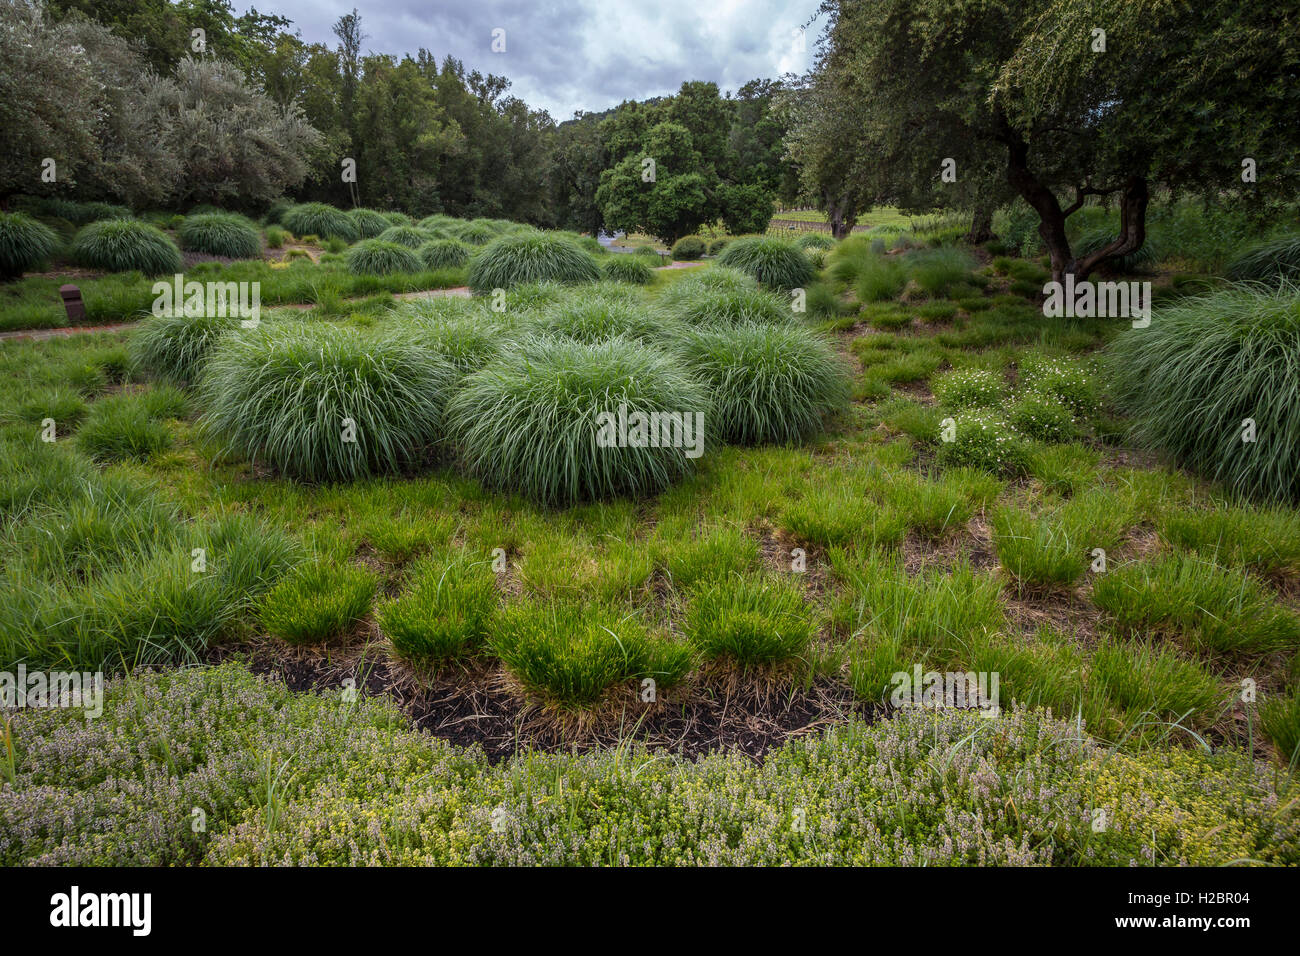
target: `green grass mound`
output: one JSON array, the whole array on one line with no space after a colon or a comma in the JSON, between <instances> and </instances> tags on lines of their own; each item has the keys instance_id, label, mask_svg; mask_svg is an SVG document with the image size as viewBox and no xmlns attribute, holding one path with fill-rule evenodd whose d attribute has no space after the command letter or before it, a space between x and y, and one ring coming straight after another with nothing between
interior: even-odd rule
<instances>
[{"instance_id":1,"label":"green grass mound","mask_svg":"<svg viewBox=\"0 0 1300 956\"><path fill-rule=\"evenodd\" d=\"M566 337L574 341L591 344L621 337L631 340L649 341L664 336L667 322L664 317L643 302L604 296L571 297L548 306L538 313L535 322L537 328L548 333Z\"/></svg>"},{"instance_id":2,"label":"green grass mound","mask_svg":"<svg viewBox=\"0 0 1300 956\"><path fill-rule=\"evenodd\" d=\"M635 342L618 339L587 345L564 338L537 336L504 353L500 360L466 378L447 409L448 429L466 466L490 486L520 493L545 505L561 505L622 495L641 496L657 493L693 470L692 448L663 447L690 436L701 450L708 447L705 435L695 429L699 412L707 412L707 396L671 357ZM670 431L671 418L652 419L637 431L637 418L665 412L691 433ZM630 417L621 435L617 420L622 411Z\"/></svg>"},{"instance_id":3,"label":"green grass mound","mask_svg":"<svg viewBox=\"0 0 1300 956\"><path fill-rule=\"evenodd\" d=\"M640 285L647 285L653 282L655 276L653 268L640 258L632 255L617 254L609 257L602 265L602 271L606 279Z\"/></svg>"},{"instance_id":4,"label":"green grass mound","mask_svg":"<svg viewBox=\"0 0 1300 956\"><path fill-rule=\"evenodd\" d=\"M596 704L617 684L648 678L656 683L656 694L680 681L691 665L690 649L681 644L651 635L641 623L598 606L563 604L536 605L526 604L508 607L500 616L490 645L509 671L527 690L551 704L575 709Z\"/></svg>"},{"instance_id":5,"label":"green grass mound","mask_svg":"<svg viewBox=\"0 0 1300 956\"><path fill-rule=\"evenodd\" d=\"M47 260L60 245L59 237L51 228L25 214L0 212L0 282L17 278Z\"/></svg>"},{"instance_id":6,"label":"green grass mound","mask_svg":"<svg viewBox=\"0 0 1300 956\"><path fill-rule=\"evenodd\" d=\"M724 288L711 289L706 285L679 281L660 297L660 303L667 314L692 328L724 328L748 324L783 325L790 324L795 316L792 305L772 294L757 288L728 289Z\"/></svg>"},{"instance_id":7,"label":"green grass mound","mask_svg":"<svg viewBox=\"0 0 1300 956\"><path fill-rule=\"evenodd\" d=\"M261 607L261 620L268 633L293 644L315 644L346 636L369 611L375 590L375 581L371 572L353 565L317 560L299 565L287 574L266 594Z\"/></svg>"},{"instance_id":8,"label":"green grass mound","mask_svg":"<svg viewBox=\"0 0 1300 956\"><path fill-rule=\"evenodd\" d=\"M1228 278L1240 281L1252 281L1275 282L1284 279L1300 282L1300 235L1290 235L1252 245L1234 257L1228 264L1226 272Z\"/></svg>"},{"instance_id":9,"label":"green grass mound","mask_svg":"<svg viewBox=\"0 0 1300 956\"><path fill-rule=\"evenodd\" d=\"M293 206L281 216L281 224L297 237L314 235L323 239L337 238L347 242L356 241L359 237L358 228L349 214L335 207L322 203L315 202Z\"/></svg>"},{"instance_id":10,"label":"green grass mound","mask_svg":"<svg viewBox=\"0 0 1300 956\"><path fill-rule=\"evenodd\" d=\"M600 278L600 271L593 257L570 239L542 233L519 233L498 238L489 243L472 262L469 273L469 286L475 293L486 294L497 288L507 289L523 283L558 282L566 283L593 282Z\"/></svg>"},{"instance_id":11,"label":"green grass mound","mask_svg":"<svg viewBox=\"0 0 1300 956\"><path fill-rule=\"evenodd\" d=\"M182 258L179 250L169 237L156 228L136 220L114 219L91 223L80 230L74 240L71 251L73 259L83 266L113 272L126 272L137 271L147 275L176 274L182 269Z\"/></svg>"},{"instance_id":12,"label":"green grass mound","mask_svg":"<svg viewBox=\"0 0 1300 956\"><path fill-rule=\"evenodd\" d=\"M434 239L423 243L417 248L417 253L427 269L436 270L461 267L468 263L473 251L469 245L457 239Z\"/></svg>"},{"instance_id":13,"label":"green grass mound","mask_svg":"<svg viewBox=\"0 0 1300 956\"><path fill-rule=\"evenodd\" d=\"M416 226L391 226L380 234L377 238L382 242L401 245L413 250L417 249L427 242L432 238L429 232Z\"/></svg>"},{"instance_id":14,"label":"green grass mound","mask_svg":"<svg viewBox=\"0 0 1300 956\"><path fill-rule=\"evenodd\" d=\"M176 231L182 247L189 250L232 259L252 259L261 257L262 247L260 235L250 222L241 216L231 214L216 213L187 217Z\"/></svg>"},{"instance_id":15,"label":"green grass mound","mask_svg":"<svg viewBox=\"0 0 1300 956\"><path fill-rule=\"evenodd\" d=\"M344 259L348 271L356 275L386 275L398 273L411 273L423 271L424 265L420 257L406 245L388 241L381 239L362 240L349 248Z\"/></svg>"},{"instance_id":16,"label":"green grass mound","mask_svg":"<svg viewBox=\"0 0 1300 956\"><path fill-rule=\"evenodd\" d=\"M846 406L849 393L847 373L831 345L814 331L793 325L743 324L724 329L692 328L677 337L674 354L684 369L706 384L712 403L710 432L721 440L743 444L798 442L822 430L826 416Z\"/></svg>"},{"instance_id":17,"label":"green grass mound","mask_svg":"<svg viewBox=\"0 0 1300 956\"><path fill-rule=\"evenodd\" d=\"M779 238L763 236L736 239L724 248L717 260L720 265L738 269L751 276L765 286L783 290L804 287L814 279L815 269L806 252L795 243Z\"/></svg>"},{"instance_id":18,"label":"green grass mound","mask_svg":"<svg viewBox=\"0 0 1300 956\"><path fill-rule=\"evenodd\" d=\"M401 340L434 351L462 375L479 371L499 355L506 329L493 314L474 309L437 314L411 315L398 322L390 333Z\"/></svg>"},{"instance_id":19,"label":"green grass mound","mask_svg":"<svg viewBox=\"0 0 1300 956\"><path fill-rule=\"evenodd\" d=\"M204 427L224 442L225 451L263 461L289 476L310 481L344 481L403 468L417 458L441 433L444 405L455 374L450 366L429 350L388 337L368 335L343 327L285 321L225 338L212 355L201 387L205 402Z\"/></svg>"},{"instance_id":20,"label":"green grass mound","mask_svg":"<svg viewBox=\"0 0 1300 956\"><path fill-rule=\"evenodd\" d=\"M503 234L501 230L484 221L473 221L465 223L449 224L444 227L453 237L464 243L474 246L484 246Z\"/></svg>"},{"instance_id":21,"label":"green grass mound","mask_svg":"<svg viewBox=\"0 0 1300 956\"><path fill-rule=\"evenodd\" d=\"M816 630L800 586L789 582L751 576L734 575L701 590L690 599L684 630L692 644L706 657L724 659L745 668L783 664L806 656Z\"/></svg>"},{"instance_id":22,"label":"green grass mound","mask_svg":"<svg viewBox=\"0 0 1300 956\"><path fill-rule=\"evenodd\" d=\"M472 561L462 555L448 559L428 558L414 565L409 574L410 585L397 597L382 603L375 613L380 629L401 656L418 665L434 664L467 657L481 649L491 635L499 602L494 573L488 561Z\"/></svg>"},{"instance_id":23,"label":"green grass mound","mask_svg":"<svg viewBox=\"0 0 1300 956\"><path fill-rule=\"evenodd\" d=\"M136 367L171 383L184 386L198 381L207 359L218 342L240 326L240 319L232 316L220 317L177 315L148 318L133 330L129 342L130 354Z\"/></svg>"},{"instance_id":24,"label":"green grass mound","mask_svg":"<svg viewBox=\"0 0 1300 956\"><path fill-rule=\"evenodd\" d=\"M389 215L375 210L364 208L356 208L348 211L347 215L351 219L358 238L363 239L377 238L392 226L407 223L395 223L389 219Z\"/></svg>"},{"instance_id":25,"label":"green grass mound","mask_svg":"<svg viewBox=\"0 0 1300 956\"><path fill-rule=\"evenodd\" d=\"M1110 346L1116 400L1131 413L1133 434L1140 442L1173 455L1183 464L1246 495L1273 501L1300 501L1300 322L1300 287L1285 281L1278 288L1242 285L1184 300L1154 313L1149 328L1125 330Z\"/></svg>"},{"instance_id":26,"label":"green grass mound","mask_svg":"<svg viewBox=\"0 0 1300 956\"><path fill-rule=\"evenodd\" d=\"M806 251L827 251L833 249L837 242L829 233L815 232L806 232L795 240L797 245Z\"/></svg>"}]
</instances>

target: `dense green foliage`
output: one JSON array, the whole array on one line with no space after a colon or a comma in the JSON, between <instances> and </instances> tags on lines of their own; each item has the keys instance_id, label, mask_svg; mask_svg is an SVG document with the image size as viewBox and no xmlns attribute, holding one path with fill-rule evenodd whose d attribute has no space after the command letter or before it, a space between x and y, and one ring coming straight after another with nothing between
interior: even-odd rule
<instances>
[{"instance_id":1,"label":"dense green foliage","mask_svg":"<svg viewBox=\"0 0 1300 956\"><path fill-rule=\"evenodd\" d=\"M507 289L520 284L543 282L586 282L599 280L599 269L593 257L571 240L562 236L524 233L497 238L474 257L469 270L468 285L478 294L489 293L496 288Z\"/></svg>"},{"instance_id":2,"label":"dense green foliage","mask_svg":"<svg viewBox=\"0 0 1300 956\"><path fill-rule=\"evenodd\" d=\"M72 246L71 255L79 264L112 272L138 271L146 275L179 273L183 260L174 242L157 228L136 220L103 220L83 227L77 234Z\"/></svg>"},{"instance_id":3,"label":"dense green foliage","mask_svg":"<svg viewBox=\"0 0 1300 956\"><path fill-rule=\"evenodd\" d=\"M181 245L186 249L229 258L255 258L261 255L261 238L251 223L241 217L228 214L207 214L187 216L177 231Z\"/></svg>"},{"instance_id":4,"label":"dense green foliage","mask_svg":"<svg viewBox=\"0 0 1300 956\"><path fill-rule=\"evenodd\" d=\"M58 235L46 225L21 213L0 213L0 281L16 278L46 260L59 245Z\"/></svg>"}]
</instances>

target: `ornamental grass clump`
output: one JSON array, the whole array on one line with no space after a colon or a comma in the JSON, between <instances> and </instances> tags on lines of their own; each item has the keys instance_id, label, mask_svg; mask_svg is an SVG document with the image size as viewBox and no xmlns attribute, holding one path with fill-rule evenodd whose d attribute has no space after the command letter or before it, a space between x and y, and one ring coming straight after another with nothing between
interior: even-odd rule
<instances>
[{"instance_id":1,"label":"ornamental grass clump","mask_svg":"<svg viewBox=\"0 0 1300 956\"><path fill-rule=\"evenodd\" d=\"M387 336L377 336L338 326L284 321L226 337L211 356L201 389L206 405L202 426L225 444L223 450L263 462L292 477L310 481L345 481L404 468L419 457L441 435L444 405L456 375L450 364L428 349Z\"/></svg>"},{"instance_id":2,"label":"ornamental grass clump","mask_svg":"<svg viewBox=\"0 0 1300 956\"><path fill-rule=\"evenodd\" d=\"M548 703L566 708L585 708L597 704L616 685L633 680L653 679L657 692L671 688L687 673L691 663L691 650L681 643L652 635L643 624L602 607L561 603L512 605L500 614L491 639L491 648L525 689Z\"/></svg>"},{"instance_id":3,"label":"ornamental grass clump","mask_svg":"<svg viewBox=\"0 0 1300 956\"><path fill-rule=\"evenodd\" d=\"M189 250L232 259L251 259L260 257L262 250L261 239L255 227L244 217L232 214L214 213L212 214L187 216L177 231L182 247Z\"/></svg>"},{"instance_id":4,"label":"ornamental grass clump","mask_svg":"<svg viewBox=\"0 0 1300 956\"><path fill-rule=\"evenodd\" d=\"M15 279L49 258L60 244L58 235L45 224L22 213L12 213L0 212L0 281Z\"/></svg>"},{"instance_id":5,"label":"ornamental grass clump","mask_svg":"<svg viewBox=\"0 0 1300 956\"><path fill-rule=\"evenodd\" d=\"M791 324L773 325L748 323L724 329L688 328L675 338L674 355L679 365L705 385L712 403L711 433L725 441L745 444L798 442L822 430L826 416L845 407L849 394L847 371L828 342L812 330Z\"/></svg>"},{"instance_id":6,"label":"ornamental grass clump","mask_svg":"<svg viewBox=\"0 0 1300 956\"><path fill-rule=\"evenodd\" d=\"M359 237L358 228L348 213L324 203L313 202L294 206L284 213L280 223L297 237L316 236L322 239L338 238L348 242L356 241Z\"/></svg>"},{"instance_id":7,"label":"ornamental grass clump","mask_svg":"<svg viewBox=\"0 0 1300 956\"><path fill-rule=\"evenodd\" d=\"M261 621L269 633L290 643L305 644L319 643L344 636L369 612L376 585L374 577L368 570L349 564L338 564L322 558L299 565L287 574L266 594L261 606Z\"/></svg>"},{"instance_id":8,"label":"ornamental grass clump","mask_svg":"<svg viewBox=\"0 0 1300 956\"><path fill-rule=\"evenodd\" d=\"M427 558L414 565L409 573L410 586L394 599L383 602L375 612L380 629L401 656L417 665L437 664L466 657L478 651L491 635L499 600L494 574L489 561L473 561L466 554L441 558Z\"/></svg>"},{"instance_id":9,"label":"ornamental grass clump","mask_svg":"<svg viewBox=\"0 0 1300 956\"><path fill-rule=\"evenodd\" d=\"M345 261L348 271L356 275L383 275L420 272L424 267L421 258L408 246L379 238L362 240L349 248L345 256Z\"/></svg>"},{"instance_id":10,"label":"ornamental grass clump","mask_svg":"<svg viewBox=\"0 0 1300 956\"><path fill-rule=\"evenodd\" d=\"M1223 482L1242 494L1273 502L1300 501L1300 286L1285 280L1278 287L1244 284L1191 298L1155 312L1148 328L1124 330L1110 346L1116 401L1132 415L1132 435L1144 445L1165 451L1207 478Z\"/></svg>"},{"instance_id":11,"label":"ornamental grass clump","mask_svg":"<svg viewBox=\"0 0 1300 956\"><path fill-rule=\"evenodd\" d=\"M377 238L382 242L400 245L412 250L416 250L434 237L429 231L416 226L391 226L383 231Z\"/></svg>"},{"instance_id":12,"label":"ornamental grass clump","mask_svg":"<svg viewBox=\"0 0 1300 956\"><path fill-rule=\"evenodd\" d=\"M573 297L553 304L540 311L535 320L536 328L547 333L563 336L578 342L594 343L620 337L632 340L651 341L666 334L668 322L662 315L642 302L601 295L581 298Z\"/></svg>"},{"instance_id":13,"label":"ornamental grass clump","mask_svg":"<svg viewBox=\"0 0 1300 956\"><path fill-rule=\"evenodd\" d=\"M197 381L210 354L220 340L240 327L241 320L234 316L187 316L183 314L154 316L144 321L132 331L129 343L131 358L137 368L177 385L187 386Z\"/></svg>"},{"instance_id":14,"label":"ornamental grass clump","mask_svg":"<svg viewBox=\"0 0 1300 956\"><path fill-rule=\"evenodd\" d=\"M564 283L595 282L600 278L600 270L593 256L569 238L537 232L511 234L494 239L474 258L469 271L468 284L476 294L486 294L497 288L507 289L525 283L559 282Z\"/></svg>"},{"instance_id":15,"label":"ornamental grass clump","mask_svg":"<svg viewBox=\"0 0 1300 956\"><path fill-rule=\"evenodd\" d=\"M653 495L693 471L696 456L710 449L714 433L707 393L667 354L621 338L587 344L560 337L537 334L506 350L497 361L464 379L447 410L447 430L466 467L490 486L522 494L545 505L561 505L622 495Z\"/></svg>"},{"instance_id":16,"label":"ornamental grass clump","mask_svg":"<svg viewBox=\"0 0 1300 956\"><path fill-rule=\"evenodd\" d=\"M654 272L651 266L635 255L613 255L603 263L602 270L604 277L611 280L641 285L648 285L654 281Z\"/></svg>"},{"instance_id":17,"label":"ornamental grass clump","mask_svg":"<svg viewBox=\"0 0 1300 956\"><path fill-rule=\"evenodd\" d=\"M377 238L391 226L395 225L386 214L368 208L354 208L347 213L353 224L359 239Z\"/></svg>"},{"instance_id":18,"label":"ornamental grass clump","mask_svg":"<svg viewBox=\"0 0 1300 956\"><path fill-rule=\"evenodd\" d=\"M791 305L774 295L755 287L743 288L710 288L706 285L680 281L662 296L660 302L665 312L692 328L722 328L747 324L784 325L792 323L795 315Z\"/></svg>"},{"instance_id":19,"label":"ornamental grass clump","mask_svg":"<svg viewBox=\"0 0 1300 956\"><path fill-rule=\"evenodd\" d=\"M114 219L91 223L80 230L74 239L71 251L73 259L83 266L114 272L138 271L146 275L174 274L182 269L182 257L174 242L159 229L138 220Z\"/></svg>"},{"instance_id":20,"label":"ornamental grass clump","mask_svg":"<svg viewBox=\"0 0 1300 956\"><path fill-rule=\"evenodd\" d=\"M806 286L814 278L815 269L806 252L795 243L779 238L762 236L737 239L724 248L717 259L720 265L738 269L751 276L763 285L776 289L785 290Z\"/></svg>"},{"instance_id":21,"label":"ornamental grass clump","mask_svg":"<svg viewBox=\"0 0 1300 956\"><path fill-rule=\"evenodd\" d=\"M1252 245L1229 261L1226 271L1228 278L1237 281L1277 282L1283 280L1300 281L1300 234L1294 234Z\"/></svg>"},{"instance_id":22,"label":"ornamental grass clump","mask_svg":"<svg viewBox=\"0 0 1300 956\"><path fill-rule=\"evenodd\" d=\"M749 575L734 575L701 589L691 599L686 614L685 631L692 644L706 657L731 661L743 668L784 664L805 656L816 630L800 586L784 581Z\"/></svg>"},{"instance_id":23,"label":"ornamental grass clump","mask_svg":"<svg viewBox=\"0 0 1300 956\"><path fill-rule=\"evenodd\" d=\"M456 239L434 239L422 243L417 249L417 254L427 269L434 270L463 267L470 260L473 250L468 244Z\"/></svg>"}]
</instances>

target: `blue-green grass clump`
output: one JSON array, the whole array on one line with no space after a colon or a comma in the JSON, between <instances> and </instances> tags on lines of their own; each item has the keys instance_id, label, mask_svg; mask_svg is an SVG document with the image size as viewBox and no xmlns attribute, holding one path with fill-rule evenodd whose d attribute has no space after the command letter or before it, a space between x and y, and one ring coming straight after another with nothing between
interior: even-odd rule
<instances>
[{"instance_id":1,"label":"blue-green grass clump","mask_svg":"<svg viewBox=\"0 0 1300 956\"><path fill-rule=\"evenodd\" d=\"M779 238L762 236L736 239L724 248L718 258L718 264L743 271L765 286L781 290L804 287L814 278L815 269L805 250L795 243Z\"/></svg>"},{"instance_id":2,"label":"blue-green grass clump","mask_svg":"<svg viewBox=\"0 0 1300 956\"><path fill-rule=\"evenodd\" d=\"M60 245L59 236L46 225L25 214L0 212L0 282L17 278L49 258Z\"/></svg>"},{"instance_id":3,"label":"blue-green grass clump","mask_svg":"<svg viewBox=\"0 0 1300 956\"><path fill-rule=\"evenodd\" d=\"M324 203L313 202L294 206L284 213L281 218L281 224L299 238L313 235L323 239L337 238L347 242L356 241L359 237L358 228L348 213Z\"/></svg>"},{"instance_id":4,"label":"blue-green grass clump","mask_svg":"<svg viewBox=\"0 0 1300 956\"><path fill-rule=\"evenodd\" d=\"M605 278L617 281L630 283L638 285L648 285L654 281L654 269L641 259L632 255L612 255L603 264L601 268Z\"/></svg>"},{"instance_id":5,"label":"blue-green grass clump","mask_svg":"<svg viewBox=\"0 0 1300 956\"><path fill-rule=\"evenodd\" d=\"M359 239L377 238L391 226L402 224L393 222L387 214L365 208L354 208L347 213L353 224Z\"/></svg>"},{"instance_id":6,"label":"blue-green grass clump","mask_svg":"<svg viewBox=\"0 0 1300 956\"><path fill-rule=\"evenodd\" d=\"M705 431L690 435L705 452L713 439L707 394L669 355L622 338L589 344L541 334L505 351L500 359L465 379L447 409L447 429L466 467L490 486L519 493L548 506L626 495L641 496L657 493L693 470L695 460L681 447L662 447L662 432L656 431L661 447L634 447L635 437L614 435L600 413L665 413L680 415L682 424L693 428L703 412Z\"/></svg>"},{"instance_id":7,"label":"blue-green grass clump","mask_svg":"<svg viewBox=\"0 0 1300 956\"><path fill-rule=\"evenodd\" d=\"M399 471L420 456L440 436L446 399L456 375L451 366L432 351L390 336L377 336L338 326L283 321L225 338L210 358L201 389L206 408L202 426L224 443L224 451L262 461L289 476L308 481L351 481L373 474Z\"/></svg>"},{"instance_id":8,"label":"blue-green grass clump","mask_svg":"<svg viewBox=\"0 0 1300 956\"><path fill-rule=\"evenodd\" d=\"M1190 298L1156 311L1148 328L1124 330L1110 346L1115 398L1132 416L1132 434L1139 442L1175 456L1182 464L1245 495L1274 502L1300 502L1300 285L1284 282L1278 286L1241 285Z\"/></svg>"},{"instance_id":9,"label":"blue-green grass clump","mask_svg":"<svg viewBox=\"0 0 1300 956\"><path fill-rule=\"evenodd\" d=\"M468 244L456 239L432 239L421 244L416 251L426 268L433 270L463 267L470 260L473 250Z\"/></svg>"},{"instance_id":10,"label":"blue-green grass clump","mask_svg":"<svg viewBox=\"0 0 1300 956\"><path fill-rule=\"evenodd\" d=\"M571 239L539 232L504 235L492 241L474 258L469 271L468 284L476 294L486 294L497 288L508 289L520 284L549 282L568 283L594 282L600 279L600 271L594 257Z\"/></svg>"},{"instance_id":11,"label":"blue-green grass clump","mask_svg":"<svg viewBox=\"0 0 1300 956\"><path fill-rule=\"evenodd\" d=\"M114 272L138 271L146 275L175 274L181 270L182 257L174 242L157 228L137 220L114 219L91 223L80 230L74 239L71 252L73 259L83 266Z\"/></svg>"},{"instance_id":12,"label":"blue-green grass clump","mask_svg":"<svg viewBox=\"0 0 1300 956\"><path fill-rule=\"evenodd\" d=\"M398 273L412 273L421 271L424 267L420 257L407 246L380 238L362 240L349 248L345 255L345 262L349 272L358 275L386 275Z\"/></svg>"},{"instance_id":13,"label":"blue-green grass clump","mask_svg":"<svg viewBox=\"0 0 1300 956\"><path fill-rule=\"evenodd\" d=\"M846 406L849 394L847 371L829 343L815 332L800 326L749 323L721 329L697 328L685 330L675 338L674 353L682 367L705 384L712 403L710 432L722 440L741 444L794 443L814 435L823 428L826 417Z\"/></svg>"},{"instance_id":14,"label":"blue-green grass clump","mask_svg":"<svg viewBox=\"0 0 1300 956\"><path fill-rule=\"evenodd\" d=\"M208 357L218 342L239 327L241 320L233 316L204 316L189 317L182 313L148 318L132 331L129 343L130 353L135 367L176 385L187 386L197 381Z\"/></svg>"},{"instance_id":15,"label":"blue-green grass clump","mask_svg":"<svg viewBox=\"0 0 1300 956\"><path fill-rule=\"evenodd\" d=\"M176 232L184 249L232 259L251 259L260 257L262 250L261 238L253 225L242 216L222 213L187 216Z\"/></svg>"}]
</instances>

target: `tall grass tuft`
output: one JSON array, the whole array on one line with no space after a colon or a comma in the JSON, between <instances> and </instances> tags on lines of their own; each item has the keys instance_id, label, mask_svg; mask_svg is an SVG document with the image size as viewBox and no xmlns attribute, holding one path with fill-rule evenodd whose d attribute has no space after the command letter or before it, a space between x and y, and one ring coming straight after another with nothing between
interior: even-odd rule
<instances>
[{"instance_id":1,"label":"tall grass tuft","mask_svg":"<svg viewBox=\"0 0 1300 956\"><path fill-rule=\"evenodd\" d=\"M724 248L718 258L719 264L741 270L768 287L785 290L806 286L814 277L815 269L806 252L793 242L774 237L761 236L736 239Z\"/></svg>"},{"instance_id":2,"label":"tall grass tuft","mask_svg":"<svg viewBox=\"0 0 1300 956\"><path fill-rule=\"evenodd\" d=\"M654 494L692 471L694 462L681 447L634 447L632 442L603 448L599 443L601 412L681 413L694 422L696 412L705 412L704 427L710 428L706 393L665 354L619 338L590 345L563 338L536 336L505 352L498 361L467 377L447 408L448 431L469 469L493 487L516 491L546 505L559 505L614 496ZM703 447L708 448L706 435L698 435Z\"/></svg>"},{"instance_id":3,"label":"tall grass tuft","mask_svg":"<svg viewBox=\"0 0 1300 956\"><path fill-rule=\"evenodd\" d=\"M1189 299L1155 313L1148 328L1125 330L1110 346L1117 401L1131 412L1133 433L1139 441L1172 454L1189 467L1246 495L1277 502L1300 500L1300 286L1285 281L1277 288L1245 284Z\"/></svg>"},{"instance_id":4,"label":"tall grass tuft","mask_svg":"<svg viewBox=\"0 0 1300 956\"><path fill-rule=\"evenodd\" d=\"M689 329L676 338L675 353L683 367L706 384L713 404L711 433L723 440L745 444L797 442L821 430L826 415L842 408L848 402L848 375L831 345L816 333L802 326L747 324L721 329Z\"/></svg>"},{"instance_id":5,"label":"tall grass tuft","mask_svg":"<svg viewBox=\"0 0 1300 956\"><path fill-rule=\"evenodd\" d=\"M1300 281L1300 234L1294 234L1251 245L1233 258L1227 265L1227 276L1234 280L1274 282L1282 280Z\"/></svg>"},{"instance_id":6,"label":"tall grass tuft","mask_svg":"<svg viewBox=\"0 0 1300 956\"><path fill-rule=\"evenodd\" d=\"M638 257L631 255L621 254L612 256L603 263L602 270L607 279L641 285L648 285L654 281L654 272L651 266Z\"/></svg>"},{"instance_id":7,"label":"tall grass tuft","mask_svg":"<svg viewBox=\"0 0 1300 956\"><path fill-rule=\"evenodd\" d=\"M600 278L599 269L593 256L569 238L541 233L518 233L500 237L489 243L471 263L468 284L475 293L486 294L497 288L507 289L523 283L557 282L594 282Z\"/></svg>"},{"instance_id":8,"label":"tall grass tuft","mask_svg":"<svg viewBox=\"0 0 1300 956\"><path fill-rule=\"evenodd\" d=\"M535 605L527 604L511 606L501 614L490 644L512 675L529 691L556 706L571 708L589 707L599 702L614 685L634 679L652 678L660 691L678 683L690 667L691 653L684 645L651 635L642 624L601 607L566 604Z\"/></svg>"},{"instance_id":9,"label":"tall grass tuft","mask_svg":"<svg viewBox=\"0 0 1300 956\"><path fill-rule=\"evenodd\" d=\"M469 260L473 251L469 245L457 239L434 239L425 242L418 247L417 253L427 269L435 270L460 267L465 265Z\"/></svg>"},{"instance_id":10,"label":"tall grass tuft","mask_svg":"<svg viewBox=\"0 0 1300 956\"><path fill-rule=\"evenodd\" d=\"M348 242L356 241L359 237L357 226L348 213L324 203L313 202L294 206L281 216L281 224L297 237L314 235L323 239L338 238Z\"/></svg>"},{"instance_id":11,"label":"tall grass tuft","mask_svg":"<svg viewBox=\"0 0 1300 956\"><path fill-rule=\"evenodd\" d=\"M362 240L349 248L345 256L345 263L350 273L357 275L383 275L419 272L424 267L421 258L407 246L379 238Z\"/></svg>"},{"instance_id":12,"label":"tall grass tuft","mask_svg":"<svg viewBox=\"0 0 1300 956\"><path fill-rule=\"evenodd\" d=\"M46 225L24 214L0 212L0 282L16 278L49 258L60 243L56 233Z\"/></svg>"},{"instance_id":13,"label":"tall grass tuft","mask_svg":"<svg viewBox=\"0 0 1300 956\"><path fill-rule=\"evenodd\" d=\"M387 336L372 336L342 327L284 321L224 339L209 360L201 388L206 404L203 426L225 442L225 450L265 462L290 476L311 481L354 480L374 473L395 471L413 462L440 434L446 399L456 374L448 363L430 350Z\"/></svg>"},{"instance_id":14,"label":"tall grass tuft","mask_svg":"<svg viewBox=\"0 0 1300 956\"><path fill-rule=\"evenodd\" d=\"M377 238L391 226L396 224L391 221L386 214L368 208L354 208L347 213L353 224L359 239Z\"/></svg>"},{"instance_id":15,"label":"tall grass tuft","mask_svg":"<svg viewBox=\"0 0 1300 956\"><path fill-rule=\"evenodd\" d=\"M221 339L239 327L241 320L232 316L211 317L206 315L194 317L177 314L150 318L133 329L129 343L131 357L136 367L177 385L185 386L196 382L208 357Z\"/></svg>"},{"instance_id":16,"label":"tall grass tuft","mask_svg":"<svg viewBox=\"0 0 1300 956\"><path fill-rule=\"evenodd\" d=\"M252 259L261 256L262 246L260 237L254 226L241 216L231 214L216 213L187 217L176 232L184 249L232 259Z\"/></svg>"},{"instance_id":17,"label":"tall grass tuft","mask_svg":"<svg viewBox=\"0 0 1300 956\"><path fill-rule=\"evenodd\" d=\"M114 219L91 223L79 231L72 245L72 256L79 264L112 272L138 271L148 276L179 272L183 263L180 253L173 241L157 228L136 220Z\"/></svg>"},{"instance_id":18,"label":"tall grass tuft","mask_svg":"<svg viewBox=\"0 0 1300 956\"><path fill-rule=\"evenodd\" d=\"M377 237L381 242L396 244L415 250L433 238L430 232L416 226L391 226Z\"/></svg>"},{"instance_id":19,"label":"tall grass tuft","mask_svg":"<svg viewBox=\"0 0 1300 956\"><path fill-rule=\"evenodd\" d=\"M806 655L815 630L811 615L803 597L802 588L789 582L755 576L734 575L698 591L691 599L687 612L685 630L692 644L707 657L730 660L744 668L785 663Z\"/></svg>"}]
</instances>

